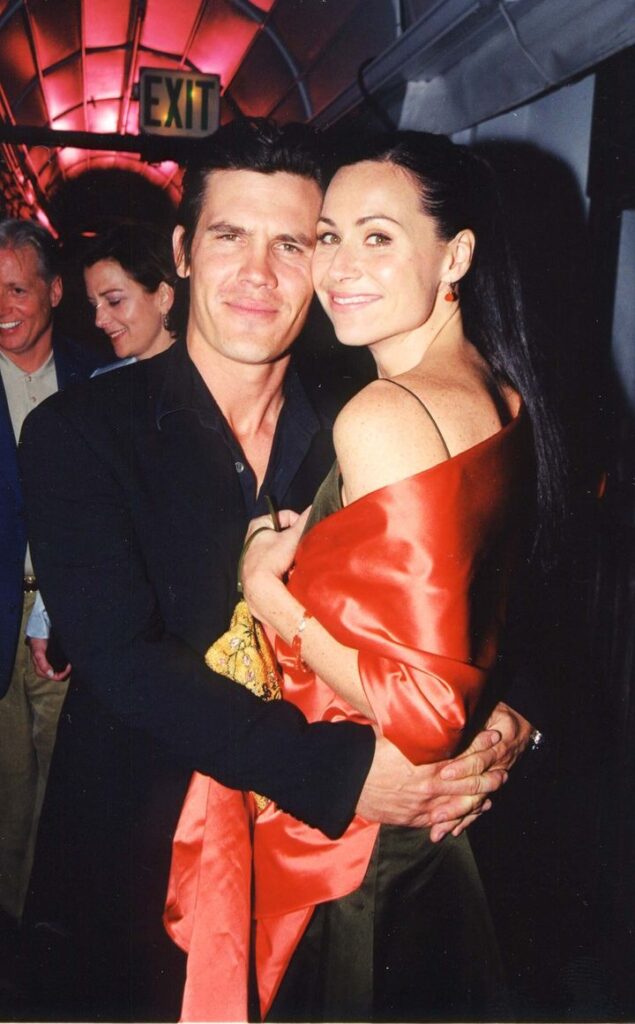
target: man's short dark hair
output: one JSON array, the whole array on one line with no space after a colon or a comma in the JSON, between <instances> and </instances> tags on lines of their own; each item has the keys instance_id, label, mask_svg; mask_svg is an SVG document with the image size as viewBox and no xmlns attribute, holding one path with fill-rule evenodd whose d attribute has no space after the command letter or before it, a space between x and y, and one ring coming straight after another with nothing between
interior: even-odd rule
<instances>
[{"instance_id":1,"label":"man's short dark hair","mask_svg":"<svg viewBox=\"0 0 635 1024\"><path fill-rule=\"evenodd\" d=\"M35 250L40 274L45 281L49 283L60 274L60 256L58 244L51 234L37 222L25 219L8 219L0 222L0 249L19 249L29 245Z\"/></svg>"},{"instance_id":2,"label":"man's short dark hair","mask_svg":"<svg viewBox=\"0 0 635 1024\"><path fill-rule=\"evenodd\" d=\"M184 229L182 242L185 259L189 265L192 242L201 213L209 175L215 170L247 170L265 174L284 172L300 176L316 182L320 188L324 188L323 156L318 132L306 125L298 123L278 124L269 118L240 118L224 125L212 136L201 143L184 176L182 196L177 219Z\"/></svg>"}]
</instances>

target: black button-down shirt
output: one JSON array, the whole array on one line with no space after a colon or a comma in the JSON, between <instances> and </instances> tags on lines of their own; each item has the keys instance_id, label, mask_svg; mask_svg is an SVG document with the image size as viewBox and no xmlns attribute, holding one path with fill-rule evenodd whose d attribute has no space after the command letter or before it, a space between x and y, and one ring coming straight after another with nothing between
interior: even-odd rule
<instances>
[{"instance_id":1,"label":"black button-down shirt","mask_svg":"<svg viewBox=\"0 0 635 1024\"><path fill-rule=\"evenodd\" d=\"M291 367L284 380L284 401L276 429L269 463L259 493L255 475L221 411L198 371L190 359L185 345L180 342L172 350L172 362L165 388L157 403L157 424L160 430L167 415L180 412L194 413L204 427L216 432L230 452L242 491L247 518L266 513L264 498L268 494L279 508L307 455L316 436L322 431L331 429L330 419L324 412L320 418L310 401L295 369Z\"/></svg>"}]
</instances>

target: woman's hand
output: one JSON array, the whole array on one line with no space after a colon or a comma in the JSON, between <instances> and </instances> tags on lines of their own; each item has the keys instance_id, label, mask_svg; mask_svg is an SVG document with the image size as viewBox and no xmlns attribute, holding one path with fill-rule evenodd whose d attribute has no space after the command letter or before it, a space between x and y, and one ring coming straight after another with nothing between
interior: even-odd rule
<instances>
[{"instance_id":1,"label":"woman's hand","mask_svg":"<svg viewBox=\"0 0 635 1024\"><path fill-rule=\"evenodd\" d=\"M290 510L283 510L278 513L282 529L277 533L271 526L271 517L267 515L256 518L249 525L246 540L254 536L246 551L242 562L241 577L243 593L252 613L261 621L269 623L267 610L271 596L293 564L296 551L310 510L310 506L300 515ZM253 535L258 531L258 536Z\"/></svg>"}]
</instances>

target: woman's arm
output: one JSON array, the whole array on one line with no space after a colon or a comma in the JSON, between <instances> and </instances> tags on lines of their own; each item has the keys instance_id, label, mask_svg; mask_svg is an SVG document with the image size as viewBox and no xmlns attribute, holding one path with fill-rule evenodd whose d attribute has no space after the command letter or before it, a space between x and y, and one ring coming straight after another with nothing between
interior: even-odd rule
<instances>
[{"instance_id":1,"label":"woman's arm","mask_svg":"<svg viewBox=\"0 0 635 1024\"><path fill-rule=\"evenodd\" d=\"M372 491L423 470L446 458L446 452L436 430L413 398L385 382L378 381L367 387L345 406L337 420L334 432L335 447L347 501L355 500ZM253 614L272 628L287 643L291 643L303 618L304 608L282 583L282 578L292 564L305 522L304 517L282 533L263 531L250 546L243 563L243 590ZM358 667L358 651L339 642L314 618L307 619L302 631L302 660L341 697L371 721L375 721L375 716L363 689ZM268 516L253 522L251 531L268 523Z\"/></svg>"},{"instance_id":2,"label":"woman's arm","mask_svg":"<svg viewBox=\"0 0 635 1024\"><path fill-rule=\"evenodd\" d=\"M306 610L287 589L281 579L291 566L306 519L304 515L292 526L279 533L266 529L254 539L244 558L242 583L244 595L253 614L272 629L290 645ZM301 659L341 697L370 720L374 720L371 708L364 694L357 666L358 651L337 642L315 618L308 618L302 633ZM251 524L250 532L267 523L268 517L262 517Z\"/></svg>"}]
</instances>

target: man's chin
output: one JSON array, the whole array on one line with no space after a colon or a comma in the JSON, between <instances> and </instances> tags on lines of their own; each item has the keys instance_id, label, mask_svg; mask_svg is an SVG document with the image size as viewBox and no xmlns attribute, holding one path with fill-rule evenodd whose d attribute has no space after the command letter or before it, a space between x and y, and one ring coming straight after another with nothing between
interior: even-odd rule
<instances>
[{"instance_id":1,"label":"man's chin","mask_svg":"<svg viewBox=\"0 0 635 1024\"><path fill-rule=\"evenodd\" d=\"M264 339L260 341L252 336L246 338L239 338L225 346L225 356L234 362L252 365L266 365L288 358L292 344L288 339Z\"/></svg>"}]
</instances>

